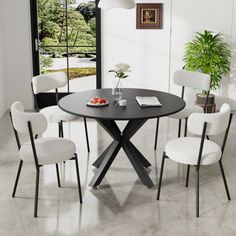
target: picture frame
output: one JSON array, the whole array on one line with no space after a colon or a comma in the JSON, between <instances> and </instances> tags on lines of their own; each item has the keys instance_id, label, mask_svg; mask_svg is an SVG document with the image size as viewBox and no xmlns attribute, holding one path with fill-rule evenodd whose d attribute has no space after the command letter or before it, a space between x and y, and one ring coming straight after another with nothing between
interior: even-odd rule
<instances>
[{"instance_id":1,"label":"picture frame","mask_svg":"<svg viewBox=\"0 0 236 236\"><path fill-rule=\"evenodd\" d=\"M139 29L162 29L163 11L163 4L161 3L138 3L136 7L136 28Z\"/></svg>"}]
</instances>

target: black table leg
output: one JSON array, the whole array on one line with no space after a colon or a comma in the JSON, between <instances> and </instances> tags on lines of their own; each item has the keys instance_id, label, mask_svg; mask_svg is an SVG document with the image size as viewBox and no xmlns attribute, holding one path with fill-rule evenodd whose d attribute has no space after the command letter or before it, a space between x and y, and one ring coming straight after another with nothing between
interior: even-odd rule
<instances>
[{"instance_id":1,"label":"black table leg","mask_svg":"<svg viewBox=\"0 0 236 236\"><path fill-rule=\"evenodd\" d=\"M143 166L140 160L140 159L135 157L135 152L132 146L131 147L131 143L127 143L122 146L131 163L135 170L141 180L143 184L150 188L154 186L151 180Z\"/></svg>"},{"instance_id":2,"label":"black table leg","mask_svg":"<svg viewBox=\"0 0 236 236\"><path fill-rule=\"evenodd\" d=\"M126 142L129 142L131 146L136 157L136 158L140 158L139 159L146 168L150 166L151 166L150 162L148 162L148 161L133 144L129 141ZM113 143L111 143L105 150L92 165L98 168L101 164L107 153L112 146Z\"/></svg>"},{"instance_id":3,"label":"black table leg","mask_svg":"<svg viewBox=\"0 0 236 236\"><path fill-rule=\"evenodd\" d=\"M148 162L148 160L141 154L143 153L139 153L141 152L136 148L132 142L128 141L127 143L130 145L130 149L131 147L133 151L136 158L138 158L146 168L150 166L151 166L150 162Z\"/></svg>"},{"instance_id":4,"label":"black table leg","mask_svg":"<svg viewBox=\"0 0 236 236\"><path fill-rule=\"evenodd\" d=\"M123 148L130 161L142 182L142 183L148 187L153 187L153 184L144 167L148 167L152 165L146 160L146 159L132 143L130 139L142 126L147 120L146 119L138 120L130 120L127 124L122 133L114 120L97 120L98 122L107 132L114 140L93 164L94 166L98 167L98 168L92 180L89 185L95 187L100 184L107 171L115 158L121 147Z\"/></svg>"},{"instance_id":5,"label":"black table leg","mask_svg":"<svg viewBox=\"0 0 236 236\"><path fill-rule=\"evenodd\" d=\"M103 160L96 172L94 176L89 185L89 186L94 187L95 187L100 184L100 183L108 170L114 159L121 147L120 142L116 141L115 140L112 144L111 148L109 150Z\"/></svg>"},{"instance_id":6,"label":"black table leg","mask_svg":"<svg viewBox=\"0 0 236 236\"><path fill-rule=\"evenodd\" d=\"M105 149L105 150L97 159L92 165L98 168L100 166L106 155L112 146L114 141Z\"/></svg>"}]
</instances>

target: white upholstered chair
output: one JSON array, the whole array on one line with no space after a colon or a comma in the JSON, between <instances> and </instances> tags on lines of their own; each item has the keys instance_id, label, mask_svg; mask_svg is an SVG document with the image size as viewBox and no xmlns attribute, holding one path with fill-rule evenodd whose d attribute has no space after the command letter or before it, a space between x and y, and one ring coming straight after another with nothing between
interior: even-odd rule
<instances>
[{"instance_id":1,"label":"white upholstered chair","mask_svg":"<svg viewBox=\"0 0 236 236\"><path fill-rule=\"evenodd\" d=\"M224 172L222 161L223 154L232 118L232 113L230 113L231 110L229 104L223 104L220 110L221 112L208 114L196 113L191 114L188 120L188 129L190 133L201 137L183 137L172 140L167 143L163 154L158 187L157 200L159 200L161 188L164 165L165 159L168 158L178 163L185 164L189 166L194 166L196 169L196 216L199 217L199 177L200 167L203 165L210 165L218 162L219 164L225 187L228 200L230 200L230 195L227 184ZM206 135L215 135L219 134L224 132L224 137L223 142L221 147L216 143L210 140L206 139ZM186 187L188 186L189 174L189 168L187 172Z\"/></svg>"},{"instance_id":2,"label":"white upholstered chair","mask_svg":"<svg viewBox=\"0 0 236 236\"><path fill-rule=\"evenodd\" d=\"M18 182L22 166L24 162L28 162L34 164L36 171L35 201L34 210L34 217L37 217L38 201L39 177L40 171L40 167L45 165L56 164L56 171L58 183L58 186L61 187L58 164L64 161L72 159L75 160L77 179L80 201L82 204L82 197L80 181L79 172L78 161L77 157L75 144L71 140L63 138L54 137L50 138L49 137L39 138L35 139L35 135L40 135L46 130L47 126L47 119L43 114L39 113L32 113L24 112L24 108L21 102L15 102L11 107L11 118L19 152L19 157L20 161L12 195L12 197L15 197ZM25 134L29 134L30 139L31 140L21 145L18 133Z\"/></svg>"},{"instance_id":3,"label":"white upholstered chair","mask_svg":"<svg viewBox=\"0 0 236 236\"><path fill-rule=\"evenodd\" d=\"M202 113L206 111L209 94L210 86L210 75L199 72L194 72L183 70L178 70L174 72L173 79L174 83L179 86L182 86L182 90L181 97L184 98L185 87L193 88L194 89L203 90L207 91L206 102L203 108L197 105L186 102L186 105L184 109L174 114L169 116L169 117L177 119L179 119L178 137L180 137L181 133L181 125L182 119L185 119L185 127L184 136L188 135L187 134L187 120L190 115L195 112ZM159 122L159 118L157 118L156 131L155 137L154 148L156 150L158 134Z\"/></svg>"},{"instance_id":4,"label":"white upholstered chair","mask_svg":"<svg viewBox=\"0 0 236 236\"><path fill-rule=\"evenodd\" d=\"M78 119L78 117L70 114L60 109L58 105L55 105L44 108L40 110L37 102L37 98L36 95L40 93L55 89L56 95L56 100L58 104L59 99L58 88L64 87L67 83L67 77L66 73L62 72L54 72L52 73L44 74L33 77L32 82L32 90L34 97L34 99L36 110L45 115L48 121L54 123L58 123L59 133L59 137L64 137L63 130L63 122L69 122ZM84 116L84 122L86 138L88 152L90 152L89 141L88 135L86 118Z\"/></svg>"}]
</instances>

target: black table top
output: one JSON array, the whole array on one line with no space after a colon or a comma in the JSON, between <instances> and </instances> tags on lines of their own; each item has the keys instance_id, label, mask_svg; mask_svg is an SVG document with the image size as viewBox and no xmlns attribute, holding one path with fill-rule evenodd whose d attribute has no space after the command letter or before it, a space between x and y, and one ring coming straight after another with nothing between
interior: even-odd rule
<instances>
[{"instance_id":1,"label":"black table top","mask_svg":"<svg viewBox=\"0 0 236 236\"><path fill-rule=\"evenodd\" d=\"M123 89L123 93L122 98L127 100L127 107L121 107L113 102L112 89L102 89L79 92L63 97L59 102L59 107L66 112L74 115L91 118L98 119L121 120L147 119L160 117L169 115L177 112L181 110L186 106L184 100L177 96L172 94L159 91L143 89ZM161 107L146 107L144 108L140 107L135 98L137 96L156 96L162 105ZM95 96L104 97L109 100L109 105L102 107L90 107L86 105L89 100Z\"/></svg>"}]
</instances>

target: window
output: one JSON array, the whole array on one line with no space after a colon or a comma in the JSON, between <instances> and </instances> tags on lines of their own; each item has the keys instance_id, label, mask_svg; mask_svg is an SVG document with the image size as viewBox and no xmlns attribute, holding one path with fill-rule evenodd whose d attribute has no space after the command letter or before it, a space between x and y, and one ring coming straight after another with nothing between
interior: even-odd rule
<instances>
[{"instance_id":1,"label":"window","mask_svg":"<svg viewBox=\"0 0 236 236\"><path fill-rule=\"evenodd\" d=\"M83 90L95 89L101 87L101 56L100 11L97 7L98 0L94 1L90 0L31 0L32 35L33 57L33 65L34 75L59 71L63 71L67 73L68 79L68 85L65 87L58 90L62 95ZM51 95L47 93L38 96L39 104L43 103L47 100L51 100ZM50 106L52 101L50 101Z\"/></svg>"}]
</instances>

